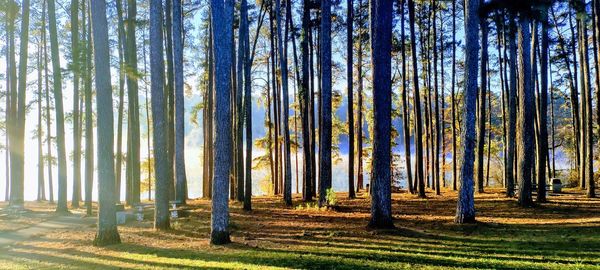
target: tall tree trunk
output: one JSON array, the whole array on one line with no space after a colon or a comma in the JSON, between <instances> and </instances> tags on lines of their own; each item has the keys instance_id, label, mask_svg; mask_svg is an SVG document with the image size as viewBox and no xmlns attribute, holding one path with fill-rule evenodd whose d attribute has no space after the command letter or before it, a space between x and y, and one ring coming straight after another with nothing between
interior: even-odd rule
<instances>
[{"instance_id":1,"label":"tall tree trunk","mask_svg":"<svg viewBox=\"0 0 600 270\"><path fill-rule=\"evenodd\" d=\"M457 145L456 114L456 95L455 91L456 85L456 0L452 0L452 64L451 100L452 104L451 106L452 114L452 155L453 177L453 190L457 190L457 180L458 176L457 171L458 164L457 163Z\"/></svg>"},{"instance_id":2,"label":"tall tree trunk","mask_svg":"<svg viewBox=\"0 0 600 270\"><path fill-rule=\"evenodd\" d=\"M273 150L274 150L272 138L273 138L273 132L272 130L274 125L273 124L271 114L271 103L273 102L271 97L270 80L271 77L270 74L271 69L267 68L267 99L267 107L266 105L267 110L266 115L267 113L268 133L267 148L269 160L271 179L271 191L270 189L271 194L275 194L275 187L277 171L277 168L274 163L273 156ZM269 58L267 58L267 65L272 62Z\"/></svg>"},{"instance_id":3,"label":"tall tree trunk","mask_svg":"<svg viewBox=\"0 0 600 270\"><path fill-rule=\"evenodd\" d=\"M173 23L172 16L172 0L165 0L165 29L166 37L165 41L166 65L166 72L167 78L165 91L167 111L167 125L165 131L167 134L167 142L168 162L171 172L169 182L169 199L171 200L175 199L175 185L174 180L175 180L173 171L175 170L175 133L174 129L175 113L175 100L174 102L175 94L174 81L173 42L173 38L172 27Z\"/></svg>"},{"instance_id":4,"label":"tall tree trunk","mask_svg":"<svg viewBox=\"0 0 600 270\"><path fill-rule=\"evenodd\" d=\"M37 123L38 162L38 178L37 201L41 201L46 200L45 195L45 188L43 144L42 111L43 111L42 104L42 86L43 82L42 73L42 44L38 43L36 55L37 57L37 91L36 96L38 122Z\"/></svg>"},{"instance_id":5,"label":"tall tree trunk","mask_svg":"<svg viewBox=\"0 0 600 270\"><path fill-rule=\"evenodd\" d=\"M478 26L480 22L478 17L480 0L465 0L465 71L464 76L465 84L465 88L463 96L464 108L463 123L461 141L463 152L461 167L460 187L458 197L455 221L457 223L475 223L474 186L473 176L475 141L475 124L477 89L478 50Z\"/></svg>"},{"instance_id":6,"label":"tall tree trunk","mask_svg":"<svg viewBox=\"0 0 600 270\"><path fill-rule=\"evenodd\" d=\"M349 156L348 154L349 159L348 166L349 173L348 178L348 195L351 199L355 198L354 175L354 134L353 127L354 123L353 84L353 36L353 0L347 0L347 71L347 80L348 116Z\"/></svg>"},{"instance_id":7,"label":"tall tree trunk","mask_svg":"<svg viewBox=\"0 0 600 270\"><path fill-rule=\"evenodd\" d=\"M149 162L152 160L152 154L150 150L152 141L151 138L151 120L149 98L150 100L150 95L148 92L148 84L146 83L144 84L145 96L146 124L147 128L147 145L148 153L147 160L149 161L147 165L148 175L148 200L152 200L152 170L153 162ZM147 63L146 50L147 46L142 46L142 50L143 64L144 68L142 74L148 74ZM146 34L145 36L146 31L142 31L142 39L146 39ZM146 75L143 76L146 77Z\"/></svg>"},{"instance_id":8,"label":"tall tree trunk","mask_svg":"<svg viewBox=\"0 0 600 270\"><path fill-rule=\"evenodd\" d=\"M15 15L18 11L15 10L16 6L13 2L7 2L7 7L5 12L6 22L5 26L7 42L5 49L6 65L6 89L5 93L6 97L5 122L5 143L6 149L5 154L5 170L6 174L5 185L5 201L10 201L10 185L11 181L10 172L10 141L12 137L11 129L12 113L11 107L12 103L11 98L14 89L11 77L13 76L14 58L15 53L14 50L14 25Z\"/></svg>"},{"instance_id":9,"label":"tall tree trunk","mask_svg":"<svg viewBox=\"0 0 600 270\"><path fill-rule=\"evenodd\" d=\"M570 96L572 107L572 114L574 118L574 122L576 142L576 161L578 173L582 172L581 168L583 165L581 158L583 148L581 140L582 133L583 129L581 121L581 109L583 104L579 105L579 99L578 66L576 45L579 41L576 41L576 31L575 27L573 23L573 18L571 10L568 11L569 19L569 27L571 35L570 50L569 54L573 54L573 74L572 79L573 87L571 87L571 91ZM585 183L580 176L580 187L584 189ZM559 33L561 31L556 31Z\"/></svg>"},{"instance_id":10,"label":"tall tree trunk","mask_svg":"<svg viewBox=\"0 0 600 270\"><path fill-rule=\"evenodd\" d=\"M97 105L98 119L97 121L98 152L99 205L97 235L95 236L94 245L101 246L120 243L120 238L117 227L116 221L114 191L115 176L113 156L113 126L112 93L109 58L108 28L106 16L106 4L104 0L91 0L91 10L94 46L94 59L96 75L95 78L97 90Z\"/></svg>"},{"instance_id":11,"label":"tall tree trunk","mask_svg":"<svg viewBox=\"0 0 600 270\"><path fill-rule=\"evenodd\" d=\"M81 108L79 107L80 97L79 85L80 79L80 73L81 67L80 63L79 42L79 21L78 17L79 7L79 0L71 0L71 14L70 18L71 28L71 46L72 60L71 67L73 75L73 140L74 144L73 157L73 174L74 172L73 182L72 199L71 204L73 208L78 208L81 197L81 136L79 126L80 112Z\"/></svg>"},{"instance_id":12,"label":"tall tree trunk","mask_svg":"<svg viewBox=\"0 0 600 270\"><path fill-rule=\"evenodd\" d=\"M11 110L15 113L11 121L13 125L10 129L14 137L9 141L9 148L11 152L10 163L11 176L10 191L10 205L16 207L23 207L24 201L24 195L25 163L24 154L25 132L26 102L27 62L28 58L29 36L29 20L30 4L29 0L24 0L22 3L20 37L19 67L18 84L17 89L12 89L17 91L17 96L11 95ZM13 84L16 79L16 75L11 78Z\"/></svg>"},{"instance_id":13,"label":"tall tree trunk","mask_svg":"<svg viewBox=\"0 0 600 270\"><path fill-rule=\"evenodd\" d=\"M313 154L311 145L311 141L315 139L311 137L309 122L312 96L310 98L309 79L309 47L310 15L310 5L309 0L303 0L302 27L301 41L300 45L301 49L302 74L299 95L302 119L301 123L302 127L303 157L303 167L304 171L303 180L303 201L311 201L313 198L312 185L314 173L312 165L312 158Z\"/></svg>"},{"instance_id":14,"label":"tall tree trunk","mask_svg":"<svg viewBox=\"0 0 600 270\"><path fill-rule=\"evenodd\" d=\"M274 194L280 194L280 190L281 188L279 182L280 168L279 159L280 161L279 140L279 131L278 104L277 87L276 54L276 47L274 38L276 35L275 31L275 27L272 21L276 21L273 6L271 6L270 11L270 45L271 49L270 54L270 61L272 78L271 83L273 115L273 122L271 122L274 127L273 138L274 138L272 147L274 154L274 175L272 175L273 186L274 190Z\"/></svg>"},{"instance_id":15,"label":"tall tree trunk","mask_svg":"<svg viewBox=\"0 0 600 270\"><path fill-rule=\"evenodd\" d=\"M445 106L445 74L444 70L445 66L445 62L444 58L445 54L445 43L444 32L443 11L441 8L440 10L439 18L440 22L440 34L439 38L440 44L439 43L440 57L440 80L441 98L439 106L441 106L440 110L441 114L439 118L440 124L440 137L439 141L441 141L439 146L440 148L440 155L438 155L438 159L441 158L441 168L439 171L440 175L438 180L441 181L442 187L446 187L445 173L446 169L446 157L445 150L446 146L445 133L446 128L445 113L446 109ZM439 190L439 186L438 184L438 192Z\"/></svg>"},{"instance_id":16,"label":"tall tree trunk","mask_svg":"<svg viewBox=\"0 0 600 270\"><path fill-rule=\"evenodd\" d=\"M401 30L401 52L402 64L401 68L402 76L402 84L401 97L402 107L403 133L405 156L405 164L406 168L408 189L411 194L414 194L414 190L412 172L411 152L410 131L410 119L407 86L406 56L405 29L405 0L400 0Z\"/></svg>"},{"instance_id":17,"label":"tall tree trunk","mask_svg":"<svg viewBox=\"0 0 600 270\"><path fill-rule=\"evenodd\" d=\"M506 109L507 105L507 88L506 67L505 63L506 57L506 33L504 21L505 19L504 13L501 13L495 16L495 21L497 32L497 49L498 57L499 73L500 77L502 121L502 125L503 163L503 176L502 183L503 187L506 187L506 178L509 172L507 170L507 125L506 127L507 121Z\"/></svg>"},{"instance_id":18,"label":"tall tree trunk","mask_svg":"<svg viewBox=\"0 0 600 270\"><path fill-rule=\"evenodd\" d=\"M357 143L357 184L356 188L358 192L359 191L364 188L363 159L363 72L362 68L363 64L363 51L362 47L363 41L363 23L364 17L361 12L358 19L359 26L358 33L358 37L357 44L358 42L357 57L357 78L358 82L357 89L357 121L356 125ZM363 6L362 0L359 0L359 11Z\"/></svg>"},{"instance_id":19,"label":"tall tree trunk","mask_svg":"<svg viewBox=\"0 0 600 270\"><path fill-rule=\"evenodd\" d=\"M332 162L331 152L332 144L332 75L331 42L331 0L321 0L321 13L320 38L319 45L321 74L320 79L320 83L321 89L320 94L321 100L320 105L321 111L320 115L321 119L319 133L319 206L323 206L328 204L327 197L327 192L331 188L332 170L331 172Z\"/></svg>"},{"instance_id":20,"label":"tall tree trunk","mask_svg":"<svg viewBox=\"0 0 600 270\"><path fill-rule=\"evenodd\" d=\"M184 204L185 204L187 197L184 147L185 147L185 125L184 112L185 108L184 103L184 83L183 68L184 64L183 57L183 13L181 0L173 0L173 50L173 55L175 83L175 128L176 132L175 139L175 164L176 186L176 194L175 199ZM129 1L136 2L134 0Z\"/></svg>"},{"instance_id":21,"label":"tall tree trunk","mask_svg":"<svg viewBox=\"0 0 600 270\"><path fill-rule=\"evenodd\" d=\"M168 230L170 226L169 202L169 194L172 182L172 167L168 155L168 139L167 128L168 120L165 95L165 83L163 45L163 17L162 2L159 0L152 0L150 4L150 40L154 41L150 43L152 108L153 132L153 141L155 180L155 213L154 228L158 230Z\"/></svg>"},{"instance_id":22,"label":"tall tree trunk","mask_svg":"<svg viewBox=\"0 0 600 270\"><path fill-rule=\"evenodd\" d=\"M213 144L213 138L214 102L213 104L214 98L214 54L212 30L212 20L209 13L208 41L207 52L206 60L207 59L208 76L206 99L206 105L203 117L204 117L205 123L204 127L205 133L204 163L203 166L204 170L203 193L203 198L212 198L212 186L214 157Z\"/></svg>"},{"instance_id":23,"label":"tall tree trunk","mask_svg":"<svg viewBox=\"0 0 600 270\"><path fill-rule=\"evenodd\" d=\"M518 202L521 207L529 207L532 203L531 193L532 179L531 168L534 157L534 144L533 140L534 132L534 93L531 80L531 36L529 28L530 24L530 20L527 15L521 14L519 20L519 38L518 45L520 58L519 59L519 69L521 76L519 82L519 100L517 140L519 195Z\"/></svg>"},{"instance_id":24,"label":"tall tree trunk","mask_svg":"<svg viewBox=\"0 0 600 270\"><path fill-rule=\"evenodd\" d=\"M232 160L231 155L232 151L231 140L231 105L229 101L232 87L231 82L231 75L230 71L232 66L231 50L233 46L232 41L228 38L232 35L233 17L233 8L234 4L232 0L211 0L211 7L214 42L215 66L215 92L217 93L215 103L215 126L216 130L215 145L215 164L214 169L212 211L211 220L211 244L225 244L230 242L229 231L228 227L229 221L228 193L229 187L229 178Z\"/></svg>"},{"instance_id":25,"label":"tall tree trunk","mask_svg":"<svg viewBox=\"0 0 600 270\"><path fill-rule=\"evenodd\" d=\"M391 108L391 49L392 27L392 1L380 0L375 0L370 2L370 15L371 47L373 74L373 100L374 122L372 174L373 175L371 201L371 218L368 226L372 228L387 228L394 227L392 219L391 202Z\"/></svg>"},{"instance_id":26,"label":"tall tree trunk","mask_svg":"<svg viewBox=\"0 0 600 270\"><path fill-rule=\"evenodd\" d=\"M425 190L425 178L423 170L423 134L421 112L421 106L419 86L419 81L417 63L417 55L415 31L415 5L414 0L408 0L410 29L412 63L413 77L413 85L414 89L413 96L414 100L413 100L415 119L415 128L416 160L416 182L417 184L419 197L424 198L426 197Z\"/></svg>"},{"instance_id":27,"label":"tall tree trunk","mask_svg":"<svg viewBox=\"0 0 600 270\"><path fill-rule=\"evenodd\" d=\"M278 42L280 69L283 105L283 122L284 152L283 156L284 168L284 176L283 195L286 205L292 205L291 185L291 156L290 145L289 122L289 104L288 81L287 49L287 36L282 36L282 21L281 14L282 12L280 0L276 0L277 38ZM290 16L292 15L286 12L286 16ZM288 6L290 3L288 0Z\"/></svg>"},{"instance_id":28,"label":"tall tree trunk","mask_svg":"<svg viewBox=\"0 0 600 270\"><path fill-rule=\"evenodd\" d=\"M510 70L509 77L510 84L508 92L508 103L509 107L508 120L508 137L507 139L508 143L506 171L507 171L506 178L506 193L507 197L513 197L514 193L515 177L514 170L516 146L517 102L517 58L516 33L517 29L515 21L515 16L511 14L509 17L509 50L510 54L509 65Z\"/></svg>"},{"instance_id":29,"label":"tall tree trunk","mask_svg":"<svg viewBox=\"0 0 600 270\"><path fill-rule=\"evenodd\" d=\"M47 41L46 36L46 12L47 10L46 1L44 1L43 13L42 17L44 18L42 21L43 28L42 33L43 50L44 72L45 98L45 106L46 128L47 132L46 136L47 148L47 163L49 199L52 204L54 201L53 171L52 156L52 137L51 122L50 103L48 65Z\"/></svg>"},{"instance_id":30,"label":"tall tree trunk","mask_svg":"<svg viewBox=\"0 0 600 270\"><path fill-rule=\"evenodd\" d=\"M123 152L122 148L123 132L124 97L125 78L124 55L124 43L126 38L125 35L122 6L122 0L116 0L117 14L117 19L118 23L117 28L117 46L119 61L119 103L117 121L116 169L116 194L115 201L120 202L122 175ZM126 201L130 203L130 196L129 183L126 181Z\"/></svg>"},{"instance_id":31,"label":"tall tree trunk","mask_svg":"<svg viewBox=\"0 0 600 270\"><path fill-rule=\"evenodd\" d=\"M593 125L592 100L590 76L588 45L588 36L586 22L587 15L584 1L578 1L577 16L580 21L579 25L580 29L579 33L580 37L580 48L582 57L580 61L582 69L582 90L584 91L582 97L582 113L583 133L581 143L583 147L582 158L583 166L579 167L583 170L582 177L583 175L582 183L587 184L587 196L591 198L595 197L595 183L593 169Z\"/></svg>"},{"instance_id":32,"label":"tall tree trunk","mask_svg":"<svg viewBox=\"0 0 600 270\"><path fill-rule=\"evenodd\" d=\"M86 21L86 14L88 14L89 10L85 5L86 1L82 1L82 18L84 34L82 35L86 37L86 46L84 76L85 122L85 200L86 212L88 216L92 216L92 199L93 185L94 163L94 149L92 101L92 79L91 75L92 65L91 63L92 59L91 21Z\"/></svg>"},{"instance_id":33,"label":"tall tree trunk","mask_svg":"<svg viewBox=\"0 0 600 270\"><path fill-rule=\"evenodd\" d=\"M68 213L67 202L67 166L66 157L65 134L64 113L62 95L62 83L57 29L55 0L48 0L49 29L51 50L51 56L53 69L54 99L55 97L56 126L57 130L56 134L58 153L58 202L56 211L59 213ZM98 2L102 0L94 0Z\"/></svg>"},{"instance_id":34,"label":"tall tree trunk","mask_svg":"<svg viewBox=\"0 0 600 270\"><path fill-rule=\"evenodd\" d=\"M594 16L593 25L593 37L594 42L593 46L594 56L594 65L596 78L595 82L596 94L596 103L597 101L596 110L596 119L600 127L600 51L599 53L600 45L600 1L594 0L592 2L593 18ZM587 194L596 196L595 195L595 191L589 190L594 193L594 194ZM552 137L554 140L554 131L552 131Z\"/></svg>"},{"instance_id":35,"label":"tall tree trunk","mask_svg":"<svg viewBox=\"0 0 600 270\"><path fill-rule=\"evenodd\" d=\"M548 56L549 52L548 35L548 7L544 5L540 7L541 11L540 22L542 25L541 41L540 64L541 73L540 86L539 119L539 134L537 154L538 156L537 202L546 202L546 160L548 152L547 112L548 86Z\"/></svg>"},{"instance_id":36,"label":"tall tree trunk","mask_svg":"<svg viewBox=\"0 0 600 270\"><path fill-rule=\"evenodd\" d=\"M242 38L244 39L244 71L244 113L246 129L246 146L245 169L244 183L246 187L238 187L244 190L243 203L243 209L247 211L251 211L252 183L252 144L253 140L252 135L252 101L251 76L254 54L250 55L249 32L248 7L247 0L241 0L241 17L242 27L245 33ZM262 24L262 18L261 16L257 30L254 48L259 35L259 31Z\"/></svg>"},{"instance_id":37,"label":"tall tree trunk","mask_svg":"<svg viewBox=\"0 0 600 270\"><path fill-rule=\"evenodd\" d=\"M432 21L433 33L432 48L434 57L433 58L433 63L434 83L433 87L434 91L434 111L435 122L434 147L433 151L434 171L435 187L436 195L441 195L440 184L440 161L439 161L441 154L441 127L442 129L439 105L440 103L439 97L438 78L438 56L437 39L438 39L436 22L437 20L437 11L438 7L436 1L433 1L433 16Z\"/></svg>"},{"instance_id":38,"label":"tall tree trunk","mask_svg":"<svg viewBox=\"0 0 600 270\"><path fill-rule=\"evenodd\" d=\"M234 118L233 139L234 137L234 155L235 161L234 163L233 174L236 181L235 185L232 184L232 190L237 187L236 194L234 194L237 200L241 202L244 200L244 186L243 155L243 114L242 109L243 103L244 71L244 61L245 48L244 34L246 36L245 27L241 25L241 6L240 9L240 22L238 34L237 66L236 74L236 91L234 91L234 103L235 105L233 114ZM236 68L235 63L233 68Z\"/></svg>"},{"instance_id":39,"label":"tall tree trunk","mask_svg":"<svg viewBox=\"0 0 600 270\"><path fill-rule=\"evenodd\" d=\"M127 16L125 48L127 88L128 92L128 133L129 135L127 155L129 167L129 174L131 195L130 200L132 204L140 203L140 142L138 138L140 138L139 103L139 94L137 58L136 32L137 18L137 4L135 0L127 0Z\"/></svg>"},{"instance_id":40,"label":"tall tree trunk","mask_svg":"<svg viewBox=\"0 0 600 270\"><path fill-rule=\"evenodd\" d=\"M481 80L478 97L478 117L477 121L478 125L477 140L477 187L478 193L484 193L484 154L485 138L486 108L487 82L488 78L487 79L488 43L488 24L487 17L485 17L480 19L481 37L481 52L480 75Z\"/></svg>"},{"instance_id":41,"label":"tall tree trunk","mask_svg":"<svg viewBox=\"0 0 600 270\"><path fill-rule=\"evenodd\" d=\"M316 158L317 154L316 150L317 138L316 134L315 99L315 79L314 60L313 62L314 57L313 34L312 28L310 28L309 35L309 42L310 56L309 60L310 76L311 83L310 90L310 105L309 109L310 113L310 121L311 143L311 166L313 169L313 176L311 185L312 189L312 195L317 196L317 187L318 169L316 165Z\"/></svg>"},{"instance_id":42,"label":"tall tree trunk","mask_svg":"<svg viewBox=\"0 0 600 270\"><path fill-rule=\"evenodd\" d=\"M117 49L119 56L119 104L117 120L117 139L116 168L116 187L115 185L116 195L115 200L118 204L121 200L121 179L123 160L123 113L125 109L124 101L125 95L125 65L123 57L124 51L123 44L125 41L125 32L123 18L123 4L122 0L116 0L117 12ZM127 203L129 200L130 192L128 182L125 185L125 196Z\"/></svg>"}]
</instances>

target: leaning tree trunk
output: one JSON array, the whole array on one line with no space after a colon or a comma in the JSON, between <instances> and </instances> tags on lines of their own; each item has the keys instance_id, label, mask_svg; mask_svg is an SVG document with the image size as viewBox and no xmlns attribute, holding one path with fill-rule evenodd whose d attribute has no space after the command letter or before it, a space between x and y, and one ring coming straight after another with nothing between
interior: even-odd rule
<instances>
[{"instance_id":1,"label":"leaning tree trunk","mask_svg":"<svg viewBox=\"0 0 600 270\"><path fill-rule=\"evenodd\" d=\"M229 243L230 239L228 226L229 224L229 210L228 203L229 181L232 160L231 129L231 110L230 97L232 85L231 78L232 57L231 52L233 44L230 38L233 31L233 8L234 4L232 0L211 0L211 15L213 28L215 64L215 90L216 94L215 105L215 137L213 193L212 202L211 227L211 243L219 245Z\"/></svg>"},{"instance_id":2,"label":"leaning tree trunk","mask_svg":"<svg viewBox=\"0 0 600 270\"><path fill-rule=\"evenodd\" d=\"M463 97L464 107L464 111L462 123L462 139L461 141L463 152L461 167L460 183L455 220L456 223L475 223L474 187L473 175L474 173L474 154L476 138L475 137L475 123L477 91L478 50L479 4L480 0L465 0L465 70L464 74L465 86Z\"/></svg>"},{"instance_id":3,"label":"leaning tree trunk","mask_svg":"<svg viewBox=\"0 0 600 270\"><path fill-rule=\"evenodd\" d=\"M98 117L97 121L98 155L99 202L97 233L94 240L94 245L101 246L120 243L120 238L117 227L115 209L115 177L113 157L113 120L112 91L110 71L108 29L106 14L106 4L104 0L91 0L91 10L94 46L94 59L96 75L95 77L97 92L97 111Z\"/></svg>"},{"instance_id":4,"label":"leaning tree trunk","mask_svg":"<svg viewBox=\"0 0 600 270\"><path fill-rule=\"evenodd\" d=\"M169 213L169 194L171 189L172 179L172 167L169 161L168 153L167 123L168 125L165 95L164 61L163 48L163 12L161 0L152 0L150 3L150 40L153 40L150 44L152 110L153 130L153 141L155 180L155 211L154 228L158 230L168 230L170 226Z\"/></svg>"},{"instance_id":5,"label":"leaning tree trunk","mask_svg":"<svg viewBox=\"0 0 600 270\"><path fill-rule=\"evenodd\" d=\"M371 47L373 74L373 100L374 122L373 147L372 173L371 218L368 226L372 228L393 228L391 205L391 111L391 49L392 27L392 1L382 0L372 0L370 4Z\"/></svg>"}]
</instances>

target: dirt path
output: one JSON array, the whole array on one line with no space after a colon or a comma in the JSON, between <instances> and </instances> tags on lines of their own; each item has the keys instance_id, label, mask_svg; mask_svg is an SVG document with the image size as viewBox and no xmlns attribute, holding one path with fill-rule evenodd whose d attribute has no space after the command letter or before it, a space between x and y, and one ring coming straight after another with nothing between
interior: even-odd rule
<instances>
[{"instance_id":1,"label":"dirt path","mask_svg":"<svg viewBox=\"0 0 600 270\"><path fill-rule=\"evenodd\" d=\"M83 218L83 215L79 214L74 214L66 216L57 216L25 228L19 230L0 232L0 249L8 247L16 243L31 239L55 230L61 230L84 226L90 226L96 222L96 218Z\"/></svg>"}]
</instances>

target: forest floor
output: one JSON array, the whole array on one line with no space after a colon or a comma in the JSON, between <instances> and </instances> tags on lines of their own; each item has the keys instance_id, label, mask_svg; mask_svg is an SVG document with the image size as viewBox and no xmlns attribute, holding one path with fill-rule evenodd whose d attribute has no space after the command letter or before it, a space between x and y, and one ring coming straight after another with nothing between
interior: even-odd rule
<instances>
[{"instance_id":1,"label":"forest floor","mask_svg":"<svg viewBox=\"0 0 600 270\"><path fill-rule=\"evenodd\" d=\"M92 247L95 226L79 226L75 229L59 229L4 247L0 247L0 269L99 269L109 268L132 269L232 268L237 269L274 269L279 268L314 269L433 269L441 268L508 269L600 269L600 199L587 199L579 190L569 190L559 195L550 194L549 202L525 209L518 207L515 200L505 198L500 190L489 189L486 194L476 194L477 224L459 225L453 223L457 192L447 191L440 196L430 193L427 199L418 199L413 194L393 194L393 208L396 230L376 231L366 230L370 206L365 194L359 194L360 198L348 201L345 193L338 193L338 206L333 210L320 210L311 205L300 203L297 196L295 207L285 207L280 197L253 197L253 212L242 211L240 203L231 203L231 220L232 244L212 247L209 243L210 221L210 203L206 200L190 200L191 216L172 221L172 230L165 232L153 231L151 221L135 222L119 227L123 244L104 247ZM5 219L0 219L0 226L10 226Z\"/></svg>"}]
</instances>

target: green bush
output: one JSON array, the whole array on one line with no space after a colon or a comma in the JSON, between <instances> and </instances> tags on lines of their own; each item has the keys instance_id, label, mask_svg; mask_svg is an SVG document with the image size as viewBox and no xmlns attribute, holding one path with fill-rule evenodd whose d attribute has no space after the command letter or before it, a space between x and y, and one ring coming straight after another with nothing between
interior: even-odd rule
<instances>
[{"instance_id":1,"label":"green bush","mask_svg":"<svg viewBox=\"0 0 600 270\"><path fill-rule=\"evenodd\" d=\"M328 188L326 192L326 197L327 205L330 206L335 206L337 203L337 199L336 194L332 188Z\"/></svg>"}]
</instances>

